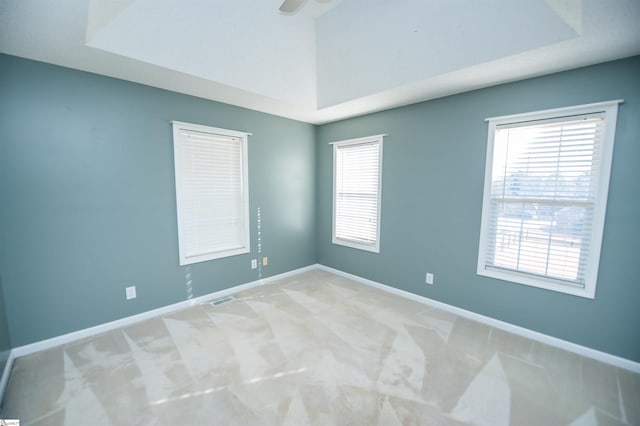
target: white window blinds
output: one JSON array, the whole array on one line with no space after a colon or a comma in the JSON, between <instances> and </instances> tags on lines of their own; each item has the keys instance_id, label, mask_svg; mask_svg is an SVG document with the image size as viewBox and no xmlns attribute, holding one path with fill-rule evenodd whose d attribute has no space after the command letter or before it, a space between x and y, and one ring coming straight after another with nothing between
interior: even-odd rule
<instances>
[{"instance_id":1,"label":"white window blinds","mask_svg":"<svg viewBox=\"0 0 640 426\"><path fill-rule=\"evenodd\" d=\"M487 167L490 177L485 184L485 202L483 209L481 246L478 273L542 287L593 297L604 217L613 140L606 127L611 119L606 109L600 106L591 111L574 115L571 110L538 119L509 122L490 122L490 130L491 168Z\"/></svg>"},{"instance_id":2,"label":"white window blinds","mask_svg":"<svg viewBox=\"0 0 640 426\"><path fill-rule=\"evenodd\" d=\"M183 123L173 122L174 142L180 261L181 265L249 252L248 192L247 183L247 134L233 131Z\"/></svg>"},{"instance_id":3,"label":"white window blinds","mask_svg":"<svg viewBox=\"0 0 640 426\"><path fill-rule=\"evenodd\" d=\"M379 252L380 204L381 171L382 157L382 136L372 137L334 143L334 190L333 243L375 252Z\"/></svg>"}]
</instances>

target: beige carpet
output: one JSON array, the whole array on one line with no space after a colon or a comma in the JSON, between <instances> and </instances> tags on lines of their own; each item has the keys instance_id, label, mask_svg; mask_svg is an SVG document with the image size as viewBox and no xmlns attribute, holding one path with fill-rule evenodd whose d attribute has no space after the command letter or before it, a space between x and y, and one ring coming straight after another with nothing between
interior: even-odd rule
<instances>
[{"instance_id":1,"label":"beige carpet","mask_svg":"<svg viewBox=\"0 0 640 426\"><path fill-rule=\"evenodd\" d=\"M204 304L15 360L1 416L21 419L21 425L412 425L601 425L640 424L640 376L431 308L328 273L316 270L236 294L237 300L217 307Z\"/></svg>"}]
</instances>

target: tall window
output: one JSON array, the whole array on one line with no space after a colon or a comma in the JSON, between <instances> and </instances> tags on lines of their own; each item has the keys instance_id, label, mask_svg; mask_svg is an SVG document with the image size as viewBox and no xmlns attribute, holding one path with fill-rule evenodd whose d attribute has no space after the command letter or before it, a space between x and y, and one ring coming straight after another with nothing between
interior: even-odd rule
<instances>
[{"instance_id":1,"label":"tall window","mask_svg":"<svg viewBox=\"0 0 640 426\"><path fill-rule=\"evenodd\" d=\"M382 160L382 151L383 135L338 142L333 142L334 168L333 211L333 228L332 243L379 253L381 176Z\"/></svg>"},{"instance_id":2,"label":"tall window","mask_svg":"<svg viewBox=\"0 0 640 426\"><path fill-rule=\"evenodd\" d=\"M616 101L488 119L489 130L478 266L478 274L594 299L605 216L618 103Z\"/></svg>"},{"instance_id":3,"label":"tall window","mask_svg":"<svg viewBox=\"0 0 640 426\"><path fill-rule=\"evenodd\" d=\"M247 162L247 142L248 134L240 132L174 121L173 126L175 169L180 265L183 265L250 252L248 183Z\"/></svg>"}]
</instances>

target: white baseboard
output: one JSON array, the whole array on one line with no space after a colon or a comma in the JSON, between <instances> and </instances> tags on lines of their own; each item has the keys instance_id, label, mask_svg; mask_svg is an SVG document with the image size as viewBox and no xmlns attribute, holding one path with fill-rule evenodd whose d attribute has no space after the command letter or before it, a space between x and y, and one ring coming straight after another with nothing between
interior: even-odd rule
<instances>
[{"instance_id":1,"label":"white baseboard","mask_svg":"<svg viewBox=\"0 0 640 426\"><path fill-rule=\"evenodd\" d=\"M3 400L5 392L10 376L12 370L13 364L15 357L13 350L9 350L9 355L5 364L0 381L0 410L1 412Z\"/></svg>"},{"instance_id":2,"label":"white baseboard","mask_svg":"<svg viewBox=\"0 0 640 426\"><path fill-rule=\"evenodd\" d=\"M195 298L183 301L145 312L88 328L76 331L37 342L14 348L11 352L14 358L20 357L72 342L84 338L89 337L121 327L130 325L141 321L187 308L194 305L203 303L237 293L241 291L265 284L310 270L317 269L317 264L305 267L262 279L239 285Z\"/></svg>"},{"instance_id":3,"label":"white baseboard","mask_svg":"<svg viewBox=\"0 0 640 426\"><path fill-rule=\"evenodd\" d=\"M417 302L447 311L468 319L472 320L518 335L589 358L640 374L640 363L580 345L499 320L418 295L367 279L326 266L318 264L317 268L382 290Z\"/></svg>"}]
</instances>

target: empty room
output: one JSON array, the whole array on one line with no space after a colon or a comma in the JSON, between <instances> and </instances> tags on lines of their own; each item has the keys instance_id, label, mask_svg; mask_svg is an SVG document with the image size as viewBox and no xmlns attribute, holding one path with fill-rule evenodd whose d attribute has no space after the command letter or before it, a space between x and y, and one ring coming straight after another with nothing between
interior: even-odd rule
<instances>
[{"instance_id":1,"label":"empty room","mask_svg":"<svg viewBox=\"0 0 640 426\"><path fill-rule=\"evenodd\" d=\"M91 0L0 0L0 425L552 425L575 426L640 425L640 280L633 269L640 259L640 2L634 0Z\"/></svg>"}]
</instances>

